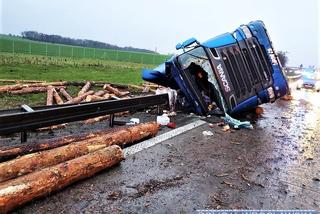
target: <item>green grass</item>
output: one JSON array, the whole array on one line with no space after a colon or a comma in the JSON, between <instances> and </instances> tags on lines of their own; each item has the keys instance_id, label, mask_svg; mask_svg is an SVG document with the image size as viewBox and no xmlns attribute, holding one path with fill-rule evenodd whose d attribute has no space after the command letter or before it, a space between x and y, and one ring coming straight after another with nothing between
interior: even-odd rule
<instances>
[{"instance_id":1,"label":"green grass","mask_svg":"<svg viewBox=\"0 0 320 214\"><path fill-rule=\"evenodd\" d=\"M55 44L43 42L39 42L12 36L0 35L0 52L11 53L19 53L31 55L53 56L73 58L87 58L105 60L110 60L130 62L146 64L159 64L168 59L169 55L165 55L148 53L127 51L122 51L109 49L89 48L77 46L64 45L60 44Z\"/></svg>"},{"instance_id":2,"label":"green grass","mask_svg":"<svg viewBox=\"0 0 320 214\"><path fill-rule=\"evenodd\" d=\"M87 80L96 81L103 81L115 83L130 84L142 84L141 73L141 68L151 68L156 66L154 65L106 60L90 59L77 59L57 57L31 56L33 55L15 54L16 55L0 53L0 79L32 80L55 81L83 81ZM39 94L15 95L4 94L0 94L0 109L11 108L20 106L22 104L27 104L32 106L45 104L45 93ZM67 91L72 94L76 94L79 90L79 87L68 87Z\"/></svg>"}]
</instances>

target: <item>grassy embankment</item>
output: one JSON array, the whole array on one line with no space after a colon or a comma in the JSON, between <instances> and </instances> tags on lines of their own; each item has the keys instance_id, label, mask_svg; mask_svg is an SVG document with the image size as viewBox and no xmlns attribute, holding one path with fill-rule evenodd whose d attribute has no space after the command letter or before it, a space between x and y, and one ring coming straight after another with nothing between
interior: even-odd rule
<instances>
[{"instance_id":1,"label":"grassy embankment","mask_svg":"<svg viewBox=\"0 0 320 214\"><path fill-rule=\"evenodd\" d=\"M151 68L155 65L149 65L126 62L111 61L92 59L78 59L54 57L34 56L19 54L14 54L16 55L0 53L0 79L32 80L55 81L82 81L86 80L99 81L105 81L114 83L131 84L142 84L141 73L141 68ZM16 107L22 104L35 105L44 105L46 97L45 93L40 94L14 95L4 94L0 94L0 109L4 109ZM75 95L79 89L78 87L68 87L67 90L71 95ZM1 85L5 84L0 82Z\"/></svg>"}]
</instances>

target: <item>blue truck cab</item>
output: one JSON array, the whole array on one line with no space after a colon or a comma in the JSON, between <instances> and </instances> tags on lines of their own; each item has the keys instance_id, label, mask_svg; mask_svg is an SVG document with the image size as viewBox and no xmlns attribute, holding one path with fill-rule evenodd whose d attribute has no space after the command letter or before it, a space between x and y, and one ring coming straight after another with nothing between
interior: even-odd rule
<instances>
[{"instance_id":1,"label":"blue truck cab","mask_svg":"<svg viewBox=\"0 0 320 214\"><path fill-rule=\"evenodd\" d=\"M142 77L144 80L177 90L182 97L185 98L187 105L192 111L200 115L208 115L212 110L212 106L216 106L221 110L229 114L234 114L254 108L262 103L273 102L277 99L285 95L289 90L288 84L280 63L270 40L263 21L253 21L246 25L242 25L233 32L220 35L202 43L193 38L187 40L181 44L177 44L176 49L184 52L173 57L152 70L146 69L142 70Z\"/></svg>"}]
</instances>

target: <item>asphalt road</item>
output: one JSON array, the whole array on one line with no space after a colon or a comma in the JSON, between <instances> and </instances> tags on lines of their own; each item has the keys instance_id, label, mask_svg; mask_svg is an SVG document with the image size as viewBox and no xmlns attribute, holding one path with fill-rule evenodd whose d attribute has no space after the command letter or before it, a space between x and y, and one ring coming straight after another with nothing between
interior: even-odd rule
<instances>
[{"instance_id":1,"label":"asphalt road","mask_svg":"<svg viewBox=\"0 0 320 214\"><path fill-rule=\"evenodd\" d=\"M162 213L193 213L197 209L307 209L320 210L320 93L304 91L293 91L293 101L280 100L273 104L263 105L264 111L263 115L257 119L253 130L235 130L231 132L224 132L221 127L214 125L213 129L206 124L130 156L118 166L70 186L45 198L36 200L17 210L18 213ZM213 136L205 136L201 133L206 130L213 131Z\"/></svg>"}]
</instances>

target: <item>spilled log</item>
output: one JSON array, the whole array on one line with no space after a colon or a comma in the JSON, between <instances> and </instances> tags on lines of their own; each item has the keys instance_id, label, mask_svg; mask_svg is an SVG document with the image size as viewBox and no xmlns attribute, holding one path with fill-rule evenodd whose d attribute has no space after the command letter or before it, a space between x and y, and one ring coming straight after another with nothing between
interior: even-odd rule
<instances>
[{"instance_id":1,"label":"spilled log","mask_svg":"<svg viewBox=\"0 0 320 214\"><path fill-rule=\"evenodd\" d=\"M88 95L86 98L86 102L90 102L99 101L106 100L106 98L100 96L94 95Z\"/></svg>"},{"instance_id":2,"label":"spilled log","mask_svg":"<svg viewBox=\"0 0 320 214\"><path fill-rule=\"evenodd\" d=\"M79 90L78 96L79 96L85 93L90 89L91 85L91 83L90 82L86 82L86 83L80 91Z\"/></svg>"},{"instance_id":3,"label":"spilled log","mask_svg":"<svg viewBox=\"0 0 320 214\"><path fill-rule=\"evenodd\" d=\"M113 87L109 84L105 84L103 87L103 89L107 90L112 93L116 95L117 96L124 96L130 94L130 92L128 91L123 92L118 90L118 89Z\"/></svg>"},{"instance_id":4,"label":"spilled log","mask_svg":"<svg viewBox=\"0 0 320 214\"><path fill-rule=\"evenodd\" d=\"M110 147L101 149L91 153L66 162L37 171L0 184L0 213L5 213L31 200L58 190L70 184L85 178L89 177L102 170L112 166L124 159L123 152L119 146L112 146ZM104 148L104 145L100 146Z\"/></svg>"},{"instance_id":5,"label":"spilled log","mask_svg":"<svg viewBox=\"0 0 320 214\"><path fill-rule=\"evenodd\" d=\"M108 146L116 144L119 145L125 145L133 142L138 141L147 137L154 136L158 131L158 125L154 122L133 126L128 128L122 129L118 131L105 134L99 135L95 137L71 143L68 145L63 146L52 149L30 154L24 155L12 160L0 163L0 182L19 176L50 166L70 160L89 153L95 150L97 145L103 145Z\"/></svg>"},{"instance_id":6,"label":"spilled log","mask_svg":"<svg viewBox=\"0 0 320 214\"><path fill-rule=\"evenodd\" d=\"M0 93L9 92L15 90L19 90L24 88L37 87L46 87L50 85L55 86L64 86L66 82L53 82L45 83L47 82L42 82L40 83L24 84L8 85L4 86L0 86Z\"/></svg>"},{"instance_id":7,"label":"spilled log","mask_svg":"<svg viewBox=\"0 0 320 214\"><path fill-rule=\"evenodd\" d=\"M62 99L58 93L54 88L53 91L53 95L55 102L59 105L63 104L63 100Z\"/></svg>"},{"instance_id":8,"label":"spilled log","mask_svg":"<svg viewBox=\"0 0 320 214\"><path fill-rule=\"evenodd\" d=\"M94 93L94 91L89 91L85 93L84 93L77 97L76 97L69 101L65 102L65 104L78 104L82 101L89 95L95 94Z\"/></svg>"},{"instance_id":9,"label":"spilled log","mask_svg":"<svg viewBox=\"0 0 320 214\"><path fill-rule=\"evenodd\" d=\"M60 93L65 97L67 101L71 101L73 99L64 88L60 88Z\"/></svg>"},{"instance_id":10,"label":"spilled log","mask_svg":"<svg viewBox=\"0 0 320 214\"><path fill-rule=\"evenodd\" d=\"M51 85L47 87L47 94L46 105L48 106L53 105L53 89L54 91L53 85L52 87Z\"/></svg>"},{"instance_id":11,"label":"spilled log","mask_svg":"<svg viewBox=\"0 0 320 214\"><path fill-rule=\"evenodd\" d=\"M107 93L105 90L101 90L96 92L93 94L96 96L102 96Z\"/></svg>"},{"instance_id":12,"label":"spilled log","mask_svg":"<svg viewBox=\"0 0 320 214\"><path fill-rule=\"evenodd\" d=\"M101 116L93 118L88 119L83 122L83 123L87 125L91 124L105 120L108 120L110 117L110 115L105 115ZM130 111L127 111L123 112L115 113L115 116L122 116L130 113L128 112Z\"/></svg>"},{"instance_id":13,"label":"spilled log","mask_svg":"<svg viewBox=\"0 0 320 214\"><path fill-rule=\"evenodd\" d=\"M101 130L103 131L98 131L91 133L74 136L75 135L70 135L62 137L47 140L43 140L41 143L35 142L25 143L21 145L17 145L8 147L1 148L0 151L0 160L7 159L12 158L23 155L35 152L51 149L69 144L73 142L85 140L86 139L95 137L99 135L105 134L109 131L105 130Z\"/></svg>"}]
</instances>

